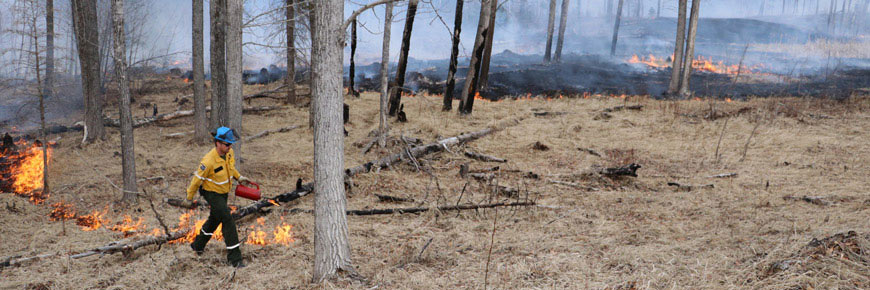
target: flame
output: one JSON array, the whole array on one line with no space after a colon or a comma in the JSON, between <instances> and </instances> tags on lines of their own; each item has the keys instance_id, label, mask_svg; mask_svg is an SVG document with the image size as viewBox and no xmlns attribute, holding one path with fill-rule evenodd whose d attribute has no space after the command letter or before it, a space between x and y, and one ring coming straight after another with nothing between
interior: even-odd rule
<instances>
[{"instance_id":1,"label":"flame","mask_svg":"<svg viewBox=\"0 0 870 290\"><path fill-rule=\"evenodd\" d=\"M477 100L481 100L488 101L488 100L481 97L479 92L475 92L475 94L474 99Z\"/></svg>"},{"instance_id":2,"label":"flame","mask_svg":"<svg viewBox=\"0 0 870 290\"><path fill-rule=\"evenodd\" d=\"M750 66L733 65L725 64L724 61L714 61L711 56L710 58L698 55L692 62L693 69L700 71L704 71L713 73L737 75L738 74L762 74L757 71L765 67L763 64L758 64ZM658 69L670 68L672 64L673 55L667 58L657 58L651 54L647 57L641 57L634 55L626 62L635 64L638 63L647 65L649 68Z\"/></svg>"},{"instance_id":3,"label":"flame","mask_svg":"<svg viewBox=\"0 0 870 290\"><path fill-rule=\"evenodd\" d=\"M13 162L6 172L0 172L11 175L13 181L10 189L17 195L29 197L30 201L35 204L42 204L50 195L42 191L45 166L43 156L42 144L38 141L29 146L24 139L20 139L14 143L17 146L26 148L17 152L0 151L0 157ZM52 148L48 147L47 153L50 160L52 153Z\"/></svg>"},{"instance_id":4,"label":"flame","mask_svg":"<svg viewBox=\"0 0 870 290\"><path fill-rule=\"evenodd\" d=\"M58 202L50 205L53 209L49 216L51 221L63 220L67 220L75 218L76 214L74 207L72 205L63 203L62 202Z\"/></svg>"},{"instance_id":5,"label":"flame","mask_svg":"<svg viewBox=\"0 0 870 290\"><path fill-rule=\"evenodd\" d=\"M730 98L726 98L725 101L729 103L733 102L732 101L732 99Z\"/></svg>"},{"instance_id":6,"label":"flame","mask_svg":"<svg viewBox=\"0 0 870 290\"><path fill-rule=\"evenodd\" d=\"M268 199L267 201L275 206L280 206L280 204L275 201L276 200Z\"/></svg>"},{"instance_id":7,"label":"flame","mask_svg":"<svg viewBox=\"0 0 870 290\"><path fill-rule=\"evenodd\" d=\"M273 237L273 242L277 244L286 245L290 243L295 241L292 234L292 225L288 225L283 222L283 216L282 218L282 224L277 226L273 233L274 239Z\"/></svg>"},{"instance_id":8,"label":"flame","mask_svg":"<svg viewBox=\"0 0 870 290\"><path fill-rule=\"evenodd\" d=\"M102 212L97 210L94 211L90 214L83 216L79 216L75 219L77 219L76 224L82 227L82 230L87 231L92 231L98 229L105 223L109 223L111 221L103 216L109 211L107 206Z\"/></svg>"},{"instance_id":9,"label":"flame","mask_svg":"<svg viewBox=\"0 0 870 290\"><path fill-rule=\"evenodd\" d=\"M183 82L185 83L189 83L191 81L187 78L183 78Z\"/></svg>"},{"instance_id":10,"label":"flame","mask_svg":"<svg viewBox=\"0 0 870 290\"><path fill-rule=\"evenodd\" d=\"M140 216L137 221L133 222L132 218L128 215L124 215L123 221L109 228L113 231L122 232L126 238L127 237L136 233L139 229L144 229L143 225L144 219Z\"/></svg>"}]
</instances>

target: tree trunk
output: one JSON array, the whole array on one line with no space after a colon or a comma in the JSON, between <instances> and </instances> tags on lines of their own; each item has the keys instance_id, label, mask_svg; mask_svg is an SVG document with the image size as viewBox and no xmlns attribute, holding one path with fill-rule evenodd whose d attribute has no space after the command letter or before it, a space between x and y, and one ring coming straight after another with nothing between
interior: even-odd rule
<instances>
[{"instance_id":1,"label":"tree trunk","mask_svg":"<svg viewBox=\"0 0 870 290\"><path fill-rule=\"evenodd\" d=\"M308 21L309 19L309 31L310 43L313 43L314 37L315 32L316 34L317 27L315 26L316 16L313 10L314 2L309 2ZM309 106L309 128L314 128L315 124L314 118L315 114L316 107L314 106L316 95L309 93L310 97ZM313 80L314 76L313 69L313 64L314 60L313 53L309 53L309 68L308 73L309 89L311 89L313 85Z\"/></svg>"},{"instance_id":2,"label":"tree trunk","mask_svg":"<svg viewBox=\"0 0 870 290\"><path fill-rule=\"evenodd\" d=\"M389 51L391 31L393 5L393 2L388 2L385 7L384 32L382 46L382 55L380 71L380 78L381 92L379 102L379 131L378 144L383 149L386 145L386 137L389 129L388 124L387 117L389 89L388 81L389 67ZM461 2L462 0L457 0Z\"/></svg>"},{"instance_id":3,"label":"tree trunk","mask_svg":"<svg viewBox=\"0 0 870 290\"><path fill-rule=\"evenodd\" d=\"M54 55L54 38L55 34L54 29L54 15L53 0L46 0L46 12L45 16L46 28L46 47L45 70L45 78L43 92L43 97L51 97L54 93L55 66Z\"/></svg>"},{"instance_id":4,"label":"tree trunk","mask_svg":"<svg viewBox=\"0 0 870 290\"><path fill-rule=\"evenodd\" d=\"M442 111L450 111L452 107L453 94L455 89L455 75L457 67L459 47L463 8L464 0L456 0L456 5L454 23L454 29L453 34L451 56L449 66L448 75L446 81L446 86L444 94Z\"/></svg>"},{"instance_id":5,"label":"tree trunk","mask_svg":"<svg viewBox=\"0 0 870 290\"><path fill-rule=\"evenodd\" d=\"M684 99L691 95L690 88L690 83L689 83L692 70L692 66L694 55L695 37L696 37L699 14L699 11L701 0L693 0L689 26L688 27L688 34L686 51L683 63L683 70L679 93Z\"/></svg>"},{"instance_id":6,"label":"tree trunk","mask_svg":"<svg viewBox=\"0 0 870 290\"><path fill-rule=\"evenodd\" d=\"M351 45L349 73L348 78L349 76L349 84L348 93L353 96L360 97L356 92L354 83L355 75L355 54L357 43L357 20L353 18L352 22L351 33Z\"/></svg>"},{"instance_id":7,"label":"tree trunk","mask_svg":"<svg viewBox=\"0 0 870 290\"><path fill-rule=\"evenodd\" d=\"M194 139L197 144L205 144L209 141L210 137L208 126L208 120L206 110L204 72L204 52L203 43L204 39L203 32L203 0L193 0L193 8L192 24L193 28L192 35L192 61L194 112Z\"/></svg>"},{"instance_id":8,"label":"tree trunk","mask_svg":"<svg viewBox=\"0 0 870 290\"><path fill-rule=\"evenodd\" d=\"M227 94L226 98L227 110L227 123L235 132L237 138L242 138L245 134L242 124L243 107L242 60L242 16L244 8L243 4L243 0L227 0L226 48L227 76ZM238 169L243 158L242 150L243 142L234 144L233 149L236 160L237 160L236 166Z\"/></svg>"},{"instance_id":9,"label":"tree trunk","mask_svg":"<svg viewBox=\"0 0 870 290\"><path fill-rule=\"evenodd\" d=\"M210 7L211 34L210 41L210 65L212 89L210 121L209 128L212 132L216 128L227 125L226 113L227 99L227 82L226 43L226 0L210 0Z\"/></svg>"},{"instance_id":10,"label":"tree trunk","mask_svg":"<svg viewBox=\"0 0 870 290\"><path fill-rule=\"evenodd\" d=\"M342 91L342 49L344 45L344 31L340 31L344 13L344 0L323 0L314 5L314 33L312 41L312 70L318 73L313 74L311 94L315 96L313 106L318 108L315 111L314 146L315 214L314 245L315 254L314 261L313 282L320 282L335 274L337 270L354 271L351 264L347 219L345 214L346 206L343 163L344 159L344 141L342 127L343 96Z\"/></svg>"},{"instance_id":11,"label":"tree trunk","mask_svg":"<svg viewBox=\"0 0 870 290\"><path fill-rule=\"evenodd\" d=\"M123 0L112 0L111 4L112 12L113 36L114 43L113 50L113 60L116 77L120 94L119 106L121 129L120 127L121 139L122 165L123 185L123 202L135 204L138 196L136 180L135 164L134 141L132 122L132 115L130 105L130 94L127 80L126 47L125 43L124 16L124 4Z\"/></svg>"},{"instance_id":12,"label":"tree trunk","mask_svg":"<svg viewBox=\"0 0 870 290\"><path fill-rule=\"evenodd\" d=\"M39 98L40 124L40 137L42 141L43 168L42 187L42 196L47 197L50 195L50 191L48 183L48 161L47 146L48 146L46 125L45 116L45 93L47 86L45 87L41 81L40 70L40 66L38 34L36 30L37 26L35 16L31 22L32 28L31 32L33 45L34 45L35 71L37 83L37 90ZM52 13L53 9L48 9L47 12Z\"/></svg>"},{"instance_id":13,"label":"tree trunk","mask_svg":"<svg viewBox=\"0 0 870 290\"><path fill-rule=\"evenodd\" d=\"M296 76L295 61L296 54L295 45L295 6L294 0L286 0L285 16L286 34L286 42L287 46L286 55L287 75L285 78L285 84L287 88L287 92L286 103L291 104L296 104L296 91L295 74Z\"/></svg>"},{"instance_id":14,"label":"tree trunk","mask_svg":"<svg viewBox=\"0 0 870 290\"><path fill-rule=\"evenodd\" d=\"M656 13L656 18L660 18L660 16L662 0L658 0L658 3Z\"/></svg>"},{"instance_id":15,"label":"tree trunk","mask_svg":"<svg viewBox=\"0 0 870 290\"><path fill-rule=\"evenodd\" d=\"M685 45L685 37L687 2L689 0L679 0L678 8L677 29L674 54L671 69L672 67L671 77L667 93L667 95L673 96L678 92L680 85L682 65Z\"/></svg>"},{"instance_id":16,"label":"tree trunk","mask_svg":"<svg viewBox=\"0 0 870 290\"><path fill-rule=\"evenodd\" d=\"M481 67L479 75L480 78L478 87L482 90L486 89L488 85L488 78L492 52L492 48L495 26L496 14L498 6L498 0L493 0L491 6L491 14L489 19L488 28L489 26L488 34L486 38L485 48L484 53L481 60Z\"/></svg>"},{"instance_id":17,"label":"tree trunk","mask_svg":"<svg viewBox=\"0 0 870 290\"><path fill-rule=\"evenodd\" d=\"M397 89L392 92L389 104L389 116L396 116L401 102L402 87L404 86L405 76L407 65L408 54L410 46L410 39L412 31L414 19L416 14L417 6L419 0L409 0L408 9L403 34L402 46L400 52L395 81Z\"/></svg>"},{"instance_id":18,"label":"tree trunk","mask_svg":"<svg viewBox=\"0 0 870 290\"><path fill-rule=\"evenodd\" d=\"M490 5L492 0L482 0L478 28L476 34L475 41L464 86L458 111L460 115L466 115L472 113L474 99L478 89L478 71L480 67L480 61L484 48L485 39L488 34L488 21L491 12Z\"/></svg>"},{"instance_id":19,"label":"tree trunk","mask_svg":"<svg viewBox=\"0 0 870 290\"><path fill-rule=\"evenodd\" d=\"M607 9L607 15L609 16L613 15L613 1L618 1L616 0L604 0L608 3L606 3Z\"/></svg>"},{"instance_id":20,"label":"tree trunk","mask_svg":"<svg viewBox=\"0 0 870 290\"><path fill-rule=\"evenodd\" d=\"M84 142L89 143L98 139L105 140L105 131L102 118L103 108L102 95L100 91L100 64L98 44L97 11L96 1L80 0L73 0L73 6L75 22L75 30L81 68L82 88L86 112L85 113L85 122L86 128Z\"/></svg>"},{"instance_id":21,"label":"tree trunk","mask_svg":"<svg viewBox=\"0 0 870 290\"><path fill-rule=\"evenodd\" d=\"M549 12L547 34L547 38L544 55L544 63L550 63L551 59L552 41L554 30L555 21L556 5L556 0L550 0L549 8Z\"/></svg>"},{"instance_id":22,"label":"tree trunk","mask_svg":"<svg viewBox=\"0 0 870 290\"><path fill-rule=\"evenodd\" d=\"M555 55L555 60L558 64L561 60L562 49L563 45L567 19L568 13L567 15L570 0L562 0L561 12L560 21L560 25L559 29Z\"/></svg>"},{"instance_id":23,"label":"tree trunk","mask_svg":"<svg viewBox=\"0 0 870 290\"><path fill-rule=\"evenodd\" d=\"M616 48L619 30L622 12L623 8L624 0L619 0L616 15L613 32L611 48L611 52L610 55L613 56L615 55Z\"/></svg>"}]
</instances>

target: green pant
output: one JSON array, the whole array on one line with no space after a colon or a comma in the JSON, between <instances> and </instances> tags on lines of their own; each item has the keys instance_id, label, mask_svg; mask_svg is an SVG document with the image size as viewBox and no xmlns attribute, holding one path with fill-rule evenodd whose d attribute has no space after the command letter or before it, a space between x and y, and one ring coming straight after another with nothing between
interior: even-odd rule
<instances>
[{"instance_id":1,"label":"green pant","mask_svg":"<svg viewBox=\"0 0 870 290\"><path fill-rule=\"evenodd\" d=\"M199 194L203 196L210 206L210 214L191 246L195 251L202 251L218 226L222 224L222 232L228 252L227 255L228 262L232 264L242 260L239 241L236 226L231 214L227 205L228 194L220 194L199 188Z\"/></svg>"}]
</instances>

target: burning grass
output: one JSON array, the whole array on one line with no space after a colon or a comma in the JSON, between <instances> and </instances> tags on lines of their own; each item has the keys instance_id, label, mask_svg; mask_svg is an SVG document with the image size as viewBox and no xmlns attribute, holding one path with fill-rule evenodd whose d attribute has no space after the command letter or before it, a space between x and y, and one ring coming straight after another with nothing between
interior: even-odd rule
<instances>
[{"instance_id":1,"label":"burning grass","mask_svg":"<svg viewBox=\"0 0 870 290\"><path fill-rule=\"evenodd\" d=\"M338 279L324 286L337 288L432 289L481 287L494 220L497 216L495 239L490 260L489 286L506 289L540 288L595 289L626 287L649 288L862 288L866 279L866 219L868 211L866 170L870 160L867 99L842 101L784 98L780 99L656 101L645 97L588 95L546 99L533 95L496 102L476 102L474 114L459 119L454 112L440 112L440 96L403 98L409 123L392 123L391 134L429 141L473 130L519 116L527 116L519 125L452 150L418 159L419 165L435 177L409 163L354 177L348 196L348 209L396 207L379 202L373 193L410 198L426 207L511 199L493 193L494 184L516 188L522 196L532 196L543 207L349 218L352 257L357 270L371 282ZM36 282L62 288L102 287L223 288L309 288L313 258L313 217L290 208L312 209L312 199L305 198L255 218L246 218L237 223L248 267L237 272L232 281L220 281L234 270L223 266L225 252L222 240L210 241L203 256L195 256L187 246L208 214L204 211L187 211L154 202L171 229L191 228L192 235L174 244L143 248L131 254L72 260L47 260L25 267L4 270L0 288L20 288ZM145 200L136 208L104 207L121 195L104 179L120 182L120 160L112 156L118 145L118 135L112 130L108 141L77 149L73 141L57 145L48 174L58 189L45 204L56 204L62 197L75 207L26 204L21 212L0 214L0 256L73 250L107 243L125 235L107 228L139 225L131 239L161 232ZM266 197L293 189L297 177L311 181L311 130L303 128L243 144L241 172L259 182ZM166 131L190 130L187 120L136 129L138 176L165 176L171 190L161 192L141 183L158 200L162 197L182 197L192 168L209 147L191 144L185 140L150 138ZM361 98L346 98L352 110L345 147L348 167L403 149L401 141L363 155L352 143L363 142L377 125L377 94L363 93ZM245 117L245 133L308 122L305 108L289 107L278 111ZM466 149L507 159L488 182L459 178L459 165L467 163L471 171L490 170L494 165L470 160L461 154ZM640 163L639 177L614 180L579 174L587 170L627 163ZM62 223L49 221L50 217L68 217L70 212L101 226L92 231L67 230L67 236L60 237ZM826 245L826 250L803 250L814 239L820 240L853 230L857 236ZM842 199L826 206L781 198L785 196L832 195ZM622 105L644 105L642 110L610 111L611 118L593 120L604 109ZM712 184L716 187L682 192L666 185L672 181L687 184ZM774 263L797 259L805 262L784 271L767 272ZM739 175L725 179L706 176L733 172ZM250 201L230 197L231 205L242 206ZM0 204L21 198L3 193ZM535 142L545 143L549 150L534 150ZM549 182L549 179L579 185L587 189ZM66 134L61 141L77 139L75 134ZM577 148L593 149L597 156Z\"/></svg>"}]
</instances>

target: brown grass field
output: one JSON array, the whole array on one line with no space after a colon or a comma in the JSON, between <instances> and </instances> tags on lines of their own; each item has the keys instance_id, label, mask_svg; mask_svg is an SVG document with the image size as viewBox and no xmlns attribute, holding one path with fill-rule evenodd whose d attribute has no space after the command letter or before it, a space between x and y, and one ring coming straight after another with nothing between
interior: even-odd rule
<instances>
[{"instance_id":1,"label":"brown grass field","mask_svg":"<svg viewBox=\"0 0 870 290\"><path fill-rule=\"evenodd\" d=\"M472 116L459 118L455 111L442 113L439 96L404 97L409 123L392 123L391 135L421 138L425 143L521 117L519 124L473 142L420 158L422 171L410 162L354 177L347 209L362 209L450 205L459 204L532 199L539 205L531 207L348 217L353 263L363 280L345 276L317 285L310 284L313 266L313 215L292 209L313 209L310 195L261 215L266 230L284 222L291 225L295 241L287 245L242 245L247 267L237 271L226 265L223 241L211 241L203 256L196 256L185 243L149 246L130 253L70 259L63 255L0 270L0 289L198 289L202 288L275 289L678 289L870 289L870 184L867 175L870 158L870 99L857 95L845 101L781 98L729 102L704 100L664 101L635 96L516 100L476 103ZM61 134L48 171L53 193L45 204L35 205L11 193L0 194L0 253L0 257L82 251L123 239L123 234L104 228L84 232L73 221L50 221L50 204L65 201L82 214L109 207L106 217L118 223L125 214L145 219L142 232L127 239L137 239L160 227L145 198L129 209L113 204L122 194L110 184L121 184L118 130L110 128L107 141L80 147L81 132ZM255 140L242 145L240 172L261 183L265 197L293 190L297 178L312 181L312 130L307 128L307 108L287 106L275 111L244 116L244 134L298 124L297 129ZM161 135L192 130L191 117L135 129L137 178L164 176L171 187L162 193L160 182L142 181L138 186L154 195L156 210L172 225L186 211L158 201L163 197L182 198L196 164L211 145L195 145L186 138L165 138ZM347 168L404 149L396 142L363 155L359 146L377 126L377 94L366 93L360 98L345 98L352 111L345 146ZM619 166L634 162L643 166L637 176L613 179L588 172L595 168ZM501 166L490 183L461 178L457 172L464 162L473 170ZM138 99L158 103L162 113L177 109L171 99L185 92L171 92ZM465 149L508 159L507 163L485 163L463 157ZM519 198L493 194L493 183L520 189ZM853 230L858 234L818 246L809 242ZM413 198L415 202L383 203L374 194ZM256 217L237 222L243 239L256 224ZM623 110L600 116L604 108L640 104L643 110ZM688 185L714 185L686 191L667 185L668 181ZM256 99L251 105L276 105L273 99ZM802 201L803 196L822 197L818 204ZM230 203L241 206L251 202L233 196ZM721 173L738 173L733 178L708 178ZM208 213L200 209L193 217L204 220ZM542 142L549 150L533 149L535 142ZM246 91L260 91L264 87L246 87ZM598 157L578 148L596 150ZM558 113L538 117L535 112Z\"/></svg>"}]
</instances>

